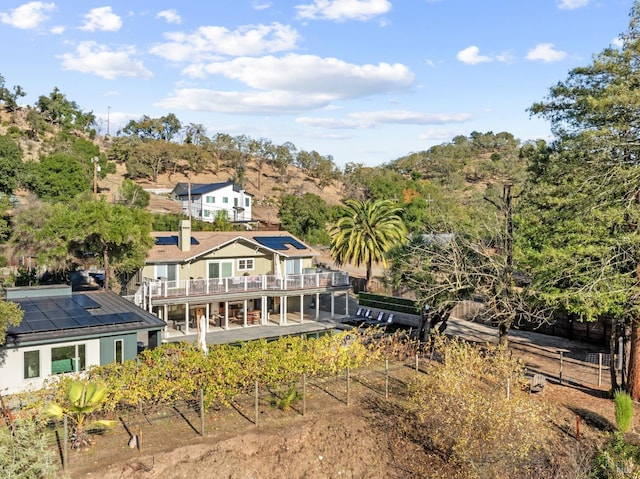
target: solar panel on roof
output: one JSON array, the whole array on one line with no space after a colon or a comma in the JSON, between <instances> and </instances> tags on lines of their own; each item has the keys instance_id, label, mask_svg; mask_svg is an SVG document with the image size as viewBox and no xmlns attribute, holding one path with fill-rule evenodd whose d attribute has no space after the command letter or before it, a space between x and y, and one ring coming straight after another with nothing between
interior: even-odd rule
<instances>
[{"instance_id":1,"label":"solar panel on roof","mask_svg":"<svg viewBox=\"0 0 640 479\"><path fill-rule=\"evenodd\" d=\"M54 300L56 305L60 308L65 310L69 310L75 308L77 308L77 303L74 301L72 297L61 297Z\"/></svg>"},{"instance_id":2,"label":"solar panel on roof","mask_svg":"<svg viewBox=\"0 0 640 479\"><path fill-rule=\"evenodd\" d=\"M53 331L58 329L51 321L47 320L33 320L29 322L29 326L33 332Z\"/></svg>"},{"instance_id":3,"label":"solar panel on roof","mask_svg":"<svg viewBox=\"0 0 640 479\"><path fill-rule=\"evenodd\" d=\"M155 238L155 244L159 246L177 246L179 241L178 236L175 235L171 236L164 236ZM191 237L190 240L191 245L199 245L199 241L193 237Z\"/></svg>"},{"instance_id":4,"label":"solar panel on roof","mask_svg":"<svg viewBox=\"0 0 640 479\"><path fill-rule=\"evenodd\" d=\"M75 318L79 325L79 327L86 327L102 325L104 323L98 318L100 317L96 316L89 315L85 317L77 317Z\"/></svg>"},{"instance_id":5,"label":"solar panel on roof","mask_svg":"<svg viewBox=\"0 0 640 479\"><path fill-rule=\"evenodd\" d=\"M58 310L45 311L43 314L44 318L49 320L62 319L71 317L69 313L67 311L58 309Z\"/></svg>"},{"instance_id":6,"label":"solar panel on roof","mask_svg":"<svg viewBox=\"0 0 640 479\"><path fill-rule=\"evenodd\" d=\"M271 249L278 250L287 250L289 247L289 245L297 249L306 249L306 246L290 236L257 236L253 238L259 243Z\"/></svg>"},{"instance_id":7,"label":"solar panel on roof","mask_svg":"<svg viewBox=\"0 0 640 479\"><path fill-rule=\"evenodd\" d=\"M164 246L168 245L172 246L176 246L178 243L178 237L176 236L166 236L161 237L156 237L155 242L156 245L160 245Z\"/></svg>"},{"instance_id":8,"label":"solar panel on roof","mask_svg":"<svg viewBox=\"0 0 640 479\"><path fill-rule=\"evenodd\" d=\"M59 308L55 302L55 301L48 299L44 300L40 299L41 300L34 300L34 302L39 310L42 311L51 311L55 310Z\"/></svg>"},{"instance_id":9,"label":"solar panel on roof","mask_svg":"<svg viewBox=\"0 0 640 479\"><path fill-rule=\"evenodd\" d=\"M10 328L10 331L14 333L28 333L32 332L32 330L28 322L23 320L19 326Z\"/></svg>"},{"instance_id":10,"label":"solar panel on roof","mask_svg":"<svg viewBox=\"0 0 640 479\"><path fill-rule=\"evenodd\" d=\"M69 317L65 318L61 318L51 320L54 325L56 329L60 329L77 328L79 325L73 318Z\"/></svg>"},{"instance_id":11,"label":"solar panel on roof","mask_svg":"<svg viewBox=\"0 0 640 479\"><path fill-rule=\"evenodd\" d=\"M73 301L79 306L84 309L91 309L98 308L101 306L95 300L84 294L74 294L72 297Z\"/></svg>"}]
</instances>

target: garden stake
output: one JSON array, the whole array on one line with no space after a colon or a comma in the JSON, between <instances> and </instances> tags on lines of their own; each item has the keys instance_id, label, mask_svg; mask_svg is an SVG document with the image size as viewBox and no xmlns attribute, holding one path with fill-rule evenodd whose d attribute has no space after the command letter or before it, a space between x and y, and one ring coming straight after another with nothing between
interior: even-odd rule
<instances>
[{"instance_id":1,"label":"garden stake","mask_svg":"<svg viewBox=\"0 0 640 479\"><path fill-rule=\"evenodd\" d=\"M347 399L346 397L347 402L347 406L351 405L350 404L350 369L348 366L346 370L347 391Z\"/></svg>"},{"instance_id":2,"label":"garden stake","mask_svg":"<svg viewBox=\"0 0 640 479\"><path fill-rule=\"evenodd\" d=\"M201 386L199 393L199 405L200 409L201 431L201 436L204 437L205 431L205 427L204 406L204 396L203 389Z\"/></svg>"},{"instance_id":3,"label":"garden stake","mask_svg":"<svg viewBox=\"0 0 640 479\"><path fill-rule=\"evenodd\" d=\"M302 396L303 404L302 415L304 416L306 412L306 373L303 373L302 378Z\"/></svg>"},{"instance_id":4,"label":"garden stake","mask_svg":"<svg viewBox=\"0 0 640 479\"><path fill-rule=\"evenodd\" d=\"M385 359L385 398L388 399L389 385L389 370L388 359Z\"/></svg>"},{"instance_id":5,"label":"garden stake","mask_svg":"<svg viewBox=\"0 0 640 479\"><path fill-rule=\"evenodd\" d=\"M63 470L67 472L68 463L67 465L68 457L68 419L66 415L63 418L63 425L64 429L63 436Z\"/></svg>"},{"instance_id":6,"label":"garden stake","mask_svg":"<svg viewBox=\"0 0 640 479\"><path fill-rule=\"evenodd\" d=\"M259 389L258 380L256 380L255 383L255 425L258 426L259 405Z\"/></svg>"}]
</instances>

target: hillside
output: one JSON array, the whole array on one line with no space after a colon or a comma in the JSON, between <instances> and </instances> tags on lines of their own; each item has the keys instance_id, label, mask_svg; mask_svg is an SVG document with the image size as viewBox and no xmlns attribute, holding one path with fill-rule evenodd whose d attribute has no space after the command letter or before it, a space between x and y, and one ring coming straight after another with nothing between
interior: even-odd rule
<instances>
[{"instance_id":1,"label":"hillside","mask_svg":"<svg viewBox=\"0 0 640 479\"><path fill-rule=\"evenodd\" d=\"M308 175L301 169L293 165L288 166L285 175L277 174L272 166L268 164L262 166L262 179L258 181L258 167L255 160L248 159L246 166L246 191L255 196L253 211L255 219L274 224L278 222L277 217L278 206L281 195L311 193L321 196L330 205L339 204L343 194L343 184L338 179L327 186L320 187L317 181ZM170 173L159 174L157 182L137 179L135 181L151 194L149 210L156 213L180 213L180 205L168 199L166 193L172 190L176 183L190 181L194 183L225 182L233 178L233 169L218 162L220 166L200 174ZM41 156L52 152L53 139L59 130L54 127L39 135L30 134L31 127L27 119L30 109L21 109L12 113L0 108L0 135L9 135L17 141L23 151L23 162L36 160ZM116 172L98 180L98 191L112 200L117 194L122 182L127 176L125 163L116 163ZM113 138L98 136L93 141L99 148L101 153L108 154ZM17 195L25 201L27 196L26 192L17 191ZM88 138L83 134L73 130L74 135Z\"/></svg>"},{"instance_id":2,"label":"hillside","mask_svg":"<svg viewBox=\"0 0 640 479\"><path fill-rule=\"evenodd\" d=\"M299 150L291 143L275 145L267 139L253 139L247 135L232 136L218 133L210 137L202 130L195 137L172 115L155 119L142 119L125 128L127 136L90 138L87 127L77 129L77 117L84 118L73 103L68 103L71 113L66 117L58 110L41 112L32 108L20 108L13 112L0 110L0 133L19 143L23 153L23 162L60 154L62 158L71 155L75 164L69 163L65 178L80 174L86 164L85 178L76 181L87 181L86 175L91 173L91 159L100 152L103 167L114 167L114 172L98 180L99 193L111 200L117 197L122 183L129 173L134 181L152 195L149 210L156 213L180 213L179 205L168 199L168 194L178 182L207 183L228 181L240 177L247 192L254 196L253 218L273 227L277 227L279 205L284 194L301 195L308 193L318 195L330 206L337 205L345 198L393 199L402 203L407 227L412 231L449 229L451 223L462 224L474 218L483 218L483 224L495 223L495 211L489 209L485 197L499 197L504 183L521 183L525 178L527 158L521 154L521 143L509 133L472 133L469 137L457 136L450 142L402 157L377 167L348 163L342 172L333 162L332 157ZM29 187L43 198L51 191L49 183L40 182L40 191ZM29 193L16 191L23 204L29 202ZM61 164L48 165L47 173L56 174ZM169 132L168 119L175 120L174 129ZM62 130L57 126L66 120L66 129ZM182 138L181 142L164 140ZM39 173L29 178L40 178ZM112 160L107 166L105 158Z\"/></svg>"}]
</instances>

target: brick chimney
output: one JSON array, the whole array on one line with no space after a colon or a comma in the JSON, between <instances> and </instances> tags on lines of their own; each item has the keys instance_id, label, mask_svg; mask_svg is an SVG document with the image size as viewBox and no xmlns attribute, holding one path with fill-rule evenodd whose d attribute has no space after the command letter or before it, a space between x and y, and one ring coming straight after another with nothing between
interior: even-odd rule
<instances>
[{"instance_id":1,"label":"brick chimney","mask_svg":"<svg viewBox=\"0 0 640 479\"><path fill-rule=\"evenodd\" d=\"M190 220L181 220L179 224L178 246L181 251L190 251L191 241L191 224Z\"/></svg>"}]
</instances>

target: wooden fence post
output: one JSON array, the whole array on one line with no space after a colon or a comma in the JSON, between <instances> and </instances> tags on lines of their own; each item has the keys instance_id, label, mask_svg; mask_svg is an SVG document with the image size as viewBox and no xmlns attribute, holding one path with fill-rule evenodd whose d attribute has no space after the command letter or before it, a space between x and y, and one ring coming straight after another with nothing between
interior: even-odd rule
<instances>
[{"instance_id":1,"label":"wooden fence post","mask_svg":"<svg viewBox=\"0 0 640 479\"><path fill-rule=\"evenodd\" d=\"M385 398L388 399L389 387L389 368L388 359L385 359Z\"/></svg>"},{"instance_id":2,"label":"wooden fence post","mask_svg":"<svg viewBox=\"0 0 640 479\"><path fill-rule=\"evenodd\" d=\"M259 384L257 379L255 382L255 425L258 426L259 408Z\"/></svg>"},{"instance_id":3,"label":"wooden fence post","mask_svg":"<svg viewBox=\"0 0 640 479\"><path fill-rule=\"evenodd\" d=\"M64 427L63 436L63 459L62 457L63 465L63 469L66 473L68 466L68 436L69 438L68 429L68 419L66 413L63 417L63 429Z\"/></svg>"},{"instance_id":4,"label":"wooden fence post","mask_svg":"<svg viewBox=\"0 0 640 479\"><path fill-rule=\"evenodd\" d=\"M563 381L563 351L560 351L559 353L560 357L559 374L559 384L562 385Z\"/></svg>"},{"instance_id":5,"label":"wooden fence post","mask_svg":"<svg viewBox=\"0 0 640 479\"><path fill-rule=\"evenodd\" d=\"M303 407L302 411L303 417L306 413L306 373L303 373L302 378L302 393Z\"/></svg>"},{"instance_id":6,"label":"wooden fence post","mask_svg":"<svg viewBox=\"0 0 640 479\"><path fill-rule=\"evenodd\" d=\"M598 353L598 386L600 387L602 384L602 369L603 359L603 355L602 353Z\"/></svg>"},{"instance_id":7,"label":"wooden fence post","mask_svg":"<svg viewBox=\"0 0 640 479\"><path fill-rule=\"evenodd\" d=\"M204 437L205 431L205 426L204 405L204 394L202 386L199 391L199 401L200 415L201 429L200 433L202 437Z\"/></svg>"},{"instance_id":8,"label":"wooden fence post","mask_svg":"<svg viewBox=\"0 0 640 479\"><path fill-rule=\"evenodd\" d=\"M347 406L351 405L350 404L350 369L347 365L346 373L347 391L347 396L346 400L347 402Z\"/></svg>"}]
</instances>

